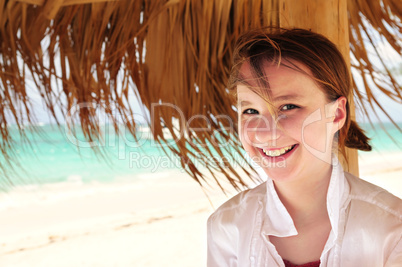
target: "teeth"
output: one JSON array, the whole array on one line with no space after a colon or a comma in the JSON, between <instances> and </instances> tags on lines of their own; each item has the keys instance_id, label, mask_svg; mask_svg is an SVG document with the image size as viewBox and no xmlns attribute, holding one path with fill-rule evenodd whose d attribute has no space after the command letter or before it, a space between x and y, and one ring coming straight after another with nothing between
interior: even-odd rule
<instances>
[{"instance_id":1,"label":"teeth","mask_svg":"<svg viewBox=\"0 0 402 267\"><path fill-rule=\"evenodd\" d=\"M280 148L282 149L272 150L267 150L263 149L263 152L268 156L275 157L285 154L287 152L292 149L292 146L287 146L289 147Z\"/></svg>"}]
</instances>

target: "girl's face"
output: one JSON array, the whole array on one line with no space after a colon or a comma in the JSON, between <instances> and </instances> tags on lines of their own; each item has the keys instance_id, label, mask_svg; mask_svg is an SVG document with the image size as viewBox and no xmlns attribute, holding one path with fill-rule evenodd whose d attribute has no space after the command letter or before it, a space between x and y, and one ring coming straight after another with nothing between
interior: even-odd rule
<instances>
[{"instance_id":1,"label":"girl's face","mask_svg":"<svg viewBox=\"0 0 402 267\"><path fill-rule=\"evenodd\" d=\"M329 101L313 79L299 71L280 65L266 64L264 70L270 85L269 92L273 107L277 112L277 116L274 115L267 102L257 94L252 91L248 86L257 86L252 75L249 64L245 62L240 70L243 77L250 85L241 84L237 86L239 126L240 138L244 148L251 158L264 169L270 178L283 180L312 175L320 171L322 167L331 163L332 146L334 134L342 127L346 117L345 107L347 98L341 97L333 103ZM291 62L311 76L310 70L299 62L291 61Z\"/></svg>"}]
</instances>

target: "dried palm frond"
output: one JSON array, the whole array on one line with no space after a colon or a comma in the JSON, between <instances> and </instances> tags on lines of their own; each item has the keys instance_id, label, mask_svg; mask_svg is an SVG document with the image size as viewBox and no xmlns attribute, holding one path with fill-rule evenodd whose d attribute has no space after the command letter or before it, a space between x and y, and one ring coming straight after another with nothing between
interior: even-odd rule
<instances>
[{"instance_id":1,"label":"dried palm frond","mask_svg":"<svg viewBox=\"0 0 402 267\"><path fill-rule=\"evenodd\" d=\"M279 1L271 0L252 1L248 0L218 1L183 0L127 0L113 1L97 0L81 2L72 0L58 1L31 0L11 1L0 0L0 72L1 86L0 99L1 141L0 148L5 159L0 166L3 173L12 160L13 138L10 134L8 126L12 120L17 124L23 135L24 115L29 123L35 123L32 104L27 96L27 78L32 79L50 114L57 120L56 108L71 122L71 128L78 124L88 141L100 140L100 127L95 113L102 108L118 132L122 122L135 137L136 127L134 108L130 105L133 95L137 95L150 113L148 121L157 142L180 157L184 169L198 182L203 185L208 172L220 186L216 173L223 173L234 188L241 189L247 184L239 173L243 171L252 178L253 169L241 164L242 152L237 136L236 117L233 100L224 87L227 82L231 59L233 43L241 33L249 29L272 25L279 25ZM359 63L354 67L373 76L377 71L368 60L362 35L367 28L366 21L397 50L401 53L401 4L398 0L370 1L350 1L348 5L351 32L350 37L352 51ZM401 101L401 89L389 71L385 68L390 87L383 86L378 88L394 100ZM373 96L371 87L367 85L366 90L369 102L381 106ZM163 133L163 127L167 128L176 141L172 145ZM77 116L70 119L72 109ZM357 91L359 99L364 97Z\"/></svg>"},{"instance_id":2,"label":"dried palm frond","mask_svg":"<svg viewBox=\"0 0 402 267\"><path fill-rule=\"evenodd\" d=\"M378 99L383 95L397 102L402 104L402 80L397 81L396 77L390 70L389 59L383 58L384 54L377 48L381 45L385 48L388 44L399 56L399 61L402 61L402 2L398 0L390 0L374 1L359 0L355 1L348 1L349 32L350 48L353 55L352 66L357 72L362 80L364 85L364 95L357 87L357 82L354 83L354 91L356 95L355 99L370 121L372 121L367 111L372 110L377 117L376 107L388 117L400 131L402 131L392 118ZM368 103L369 107L365 107Z\"/></svg>"}]
</instances>

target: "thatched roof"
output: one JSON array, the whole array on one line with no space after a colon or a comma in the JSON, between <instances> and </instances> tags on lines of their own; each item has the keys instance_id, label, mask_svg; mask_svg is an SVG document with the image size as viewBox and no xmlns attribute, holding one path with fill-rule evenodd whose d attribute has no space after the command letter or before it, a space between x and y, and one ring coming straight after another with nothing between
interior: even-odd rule
<instances>
[{"instance_id":1,"label":"thatched roof","mask_svg":"<svg viewBox=\"0 0 402 267\"><path fill-rule=\"evenodd\" d=\"M225 88L229 71L233 44L239 34L248 29L270 25L279 25L278 2L270 0L249 1L245 0L226 1L174 0L167 1L131 0L109 1L103 0L28 0L12 1L2 0L0 4L0 116L2 141L0 147L4 158L13 160L13 137L9 135L10 117L22 128L24 112L28 115L28 121L35 123L32 104L27 96L26 78L32 79L50 113L56 118L57 106L66 117L69 110L80 103L94 103L103 108L118 129L117 113L134 135L136 122L132 119L133 107L129 105L133 94L138 95L146 108L152 110L152 103L167 103L178 108L168 106L155 108L150 120L155 140L166 142L161 126L166 126L174 137L178 132L173 130L172 118L182 118L180 128L188 134L188 138L178 138L176 144L167 147L182 158L183 166L192 177L201 183L207 173L202 173L195 163L208 161L214 155L224 156L226 149L232 156L228 161L206 166L213 177L215 173L223 173L236 189L246 185L234 168L234 155L241 153L237 133L221 129L238 129L230 123L236 121L236 113L232 108L233 101L228 95ZM384 94L396 101L402 102L401 88L383 61L381 66L372 65L372 59L368 57L367 46L378 47L369 31L375 31L398 52L402 55L402 2L398 0L348 0L348 7L350 48L356 60L352 61L353 67L361 73L365 83L365 96L355 88L357 101L367 100L370 105L382 107L373 93L376 86ZM89 141L99 139L95 109L81 108L77 121ZM0 167L4 172L8 163L3 161ZM216 144L213 149L205 144ZM230 144L219 148L218 144ZM191 125L185 125L192 118ZM204 131L196 130L204 127Z\"/></svg>"}]
</instances>

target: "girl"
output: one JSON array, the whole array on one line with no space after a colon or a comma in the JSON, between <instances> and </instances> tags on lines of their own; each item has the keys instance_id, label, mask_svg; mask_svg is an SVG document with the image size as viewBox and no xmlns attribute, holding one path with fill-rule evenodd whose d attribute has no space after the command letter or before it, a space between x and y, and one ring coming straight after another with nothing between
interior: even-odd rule
<instances>
[{"instance_id":1,"label":"girl","mask_svg":"<svg viewBox=\"0 0 402 267\"><path fill-rule=\"evenodd\" d=\"M253 189L242 192L224 204L209 217L208 224L208 266L343 266L402 266L402 207L401 200L382 189L343 171L337 157L338 151L344 156L345 146L363 150L371 150L368 139L355 122L351 120L347 98L351 93L350 74L347 66L336 46L323 36L306 30L298 29L287 30L279 29L273 33L263 30L251 31L240 37L235 47L234 62L230 77L229 88L235 93L238 103L239 135L243 146L248 154L268 175L267 181Z\"/></svg>"}]
</instances>

